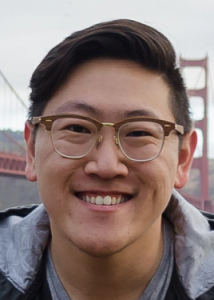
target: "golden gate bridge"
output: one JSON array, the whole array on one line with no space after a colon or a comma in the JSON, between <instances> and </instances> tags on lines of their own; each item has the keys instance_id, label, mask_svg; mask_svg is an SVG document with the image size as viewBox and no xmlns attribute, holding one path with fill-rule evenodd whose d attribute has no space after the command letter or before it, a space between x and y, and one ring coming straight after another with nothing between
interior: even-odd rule
<instances>
[{"instance_id":1,"label":"golden gate bridge","mask_svg":"<svg viewBox=\"0 0 214 300\"><path fill-rule=\"evenodd\" d=\"M14 131L16 131L16 124L21 120L19 120L21 116L26 113L27 106L22 100L16 92L1 70L0 71L0 119L1 117L0 126L0 176L17 176L25 178L25 171L26 161L25 148L23 138L21 138L19 142L14 136L8 129L13 128Z\"/></svg>"},{"instance_id":2,"label":"golden gate bridge","mask_svg":"<svg viewBox=\"0 0 214 300\"><path fill-rule=\"evenodd\" d=\"M26 155L24 141L21 132L20 135L20 139L18 140L14 137L13 132L17 130L16 124L24 123L26 117L27 107L26 105L19 96L1 70L0 71L0 151L0 177L5 176L25 178ZM203 111L203 115L200 120L196 120L195 127L201 131L203 138L202 154L198 157L194 159L192 169L197 171L199 175L200 190L196 195L185 189L181 191L187 200L202 210L214 211L214 202L211 198L209 192L209 180L208 176L209 170L209 164L207 152L208 152L208 140L207 136L208 124L208 59L206 58L199 60L187 60L180 57L180 69L200 67L204 72L204 84L202 88L187 89L191 101L199 97L204 108Z\"/></svg>"}]
</instances>

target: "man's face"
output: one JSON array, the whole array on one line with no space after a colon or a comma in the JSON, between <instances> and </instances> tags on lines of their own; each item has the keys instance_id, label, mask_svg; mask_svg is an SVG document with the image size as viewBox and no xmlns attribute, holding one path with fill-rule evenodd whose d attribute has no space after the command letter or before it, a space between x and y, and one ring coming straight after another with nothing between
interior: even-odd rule
<instances>
[{"instance_id":1,"label":"man's face","mask_svg":"<svg viewBox=\"0 0 214 300\"><path fill-rule=\"evenodd\" d=\"M181 150L182 156L178 152L178 136L173 132L166 138L163 149L160 155L152 161L146 162L135 162L127 159L122 153L114 141L114 129L105 127L101 131L103 138L102 144L85 157L80 159L70 159L62 157L54 151L51 141L50 133L40 124L36 137L35 145L33 145L32 132L27 140L28 150L28 157L27 176L29 180L38 180L38 184L40 195L50 217L53 240L62 244L70 241L72 245L89 254L101 256L115 253L132 245L143 244L154 239L160 233L161 223L161 216L169 201L173 187L181 187L184 183L189 168L183 169L180 163L184 163L188 152ZM127 118L124 116L156 116L157 118L174 122L174 118L169 106L169 88L160 76L147 70L131 62L105 59L88 62L83 64L73 72L65 83L49 101L42 115L52 115L64 113L70 113L94 118L102 122L110 122L115 123ZM87 203L84 199L93 197L107 196L129 200L122 203L110 206Z\"/></svg>"}]
</instances>

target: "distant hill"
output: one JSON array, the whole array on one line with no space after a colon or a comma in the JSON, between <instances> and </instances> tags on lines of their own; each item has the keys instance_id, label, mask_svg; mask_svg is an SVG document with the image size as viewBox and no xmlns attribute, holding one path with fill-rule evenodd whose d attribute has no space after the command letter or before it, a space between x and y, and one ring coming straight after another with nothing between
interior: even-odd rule
<instances>
[{"instance_id":1,"label":"distant hill","mask_svg":"<svg viewBox=\"0 0 214 300\"><path fill-rule=\"evenodd\" d=\"M0 131L0 151L4 152L8 152L23 153L22 147L25 147L25 142L23 136L23 132L19 131L13 132L15 131L7 130L3 130L5 131ZM20 147L16 145L18 145L19 143ZM14 142L11 141L15 140L14 141Z\"/></svg>"},{"instance_id":2,"label":"distant hill","mask_svg":"<svg viewBox=\"0 0 214 300\"><path fill-rule=\"evenodd\" d=\"M24 205L36 203L41 203L39 195L37 189L37 184L28 182L26 179L20 178L4 177L0 174L0 210L10 207L22 205Z\"/></svg>"},{"instance_id":3,"label":"distant hill","mask_svg":"<svg viewBox=\"0 0 214 300\"><path fill-rule=\"evenodd\" d=\"M190 172L190 177L189 181L183 190L189 194L190 194L197 197L200 193L201 186L200 175L197 169L192 169ZM209 176L208 174L209 182L209 199L213 201L214 201L214 160L209 160Z\"/></svg>"},{"instance_id":4,"label":"distant hill","mask_svg":"<svg viewBox=\"0 0 214 300\"><path fill-rule=\"evenodd\" d=\"M28 182L26 179L17 177L6 177L0 174L0 210L8 207L20 205L36 203L40 203L39 195L37 189L37 184ZM5 152L18 153L24 155L24 151L23 151L22 147L25 147L25 144L23 136L23 132L18 131L14 132L10 130L5 130L4 132L0 131L0 152ZM22 146L18 148L17 143ZM11 142L14 140L16 142Z\"/></svg>"}]
</instances>

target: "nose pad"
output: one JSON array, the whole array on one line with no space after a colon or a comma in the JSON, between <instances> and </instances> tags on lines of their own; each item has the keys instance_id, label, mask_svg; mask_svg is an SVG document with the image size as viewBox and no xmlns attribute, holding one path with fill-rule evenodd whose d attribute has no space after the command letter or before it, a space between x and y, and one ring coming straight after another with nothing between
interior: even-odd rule
<instances>
[{"instance_id":1,"label":"nose pad","mask_svg":"<svg viewBox=\"0 0 214 300\"><path fill-rule=\"evenodd\" d=\"M96 148L98 149L101 145L103 141L103 136L101 135L99 135L97 139ZM118 139L117 136L113 136L113 139L118 148L120 148L119 145Z\"/></svg>"},{"instance_id":2,"label":"nose pad","mask_svg":"<svg viewBox=\"0 0 214 300\"><path fill-rule=\"evenodd\" d=\"M97 150L101 145L103 140L103 136L99 135L97 139L97 145L96 143Z\"/></svg>"},{"instance_id":3,"label":"nose pad","mask_svg":"<svg viewBox=\"0 0 214 300\"><path fill-rule=\"evenodd\" d=\"M119 149L119 145L118 138L119 137L115 136L113 138L115 142L115 143Z\"/></svg>"}]
</instances>

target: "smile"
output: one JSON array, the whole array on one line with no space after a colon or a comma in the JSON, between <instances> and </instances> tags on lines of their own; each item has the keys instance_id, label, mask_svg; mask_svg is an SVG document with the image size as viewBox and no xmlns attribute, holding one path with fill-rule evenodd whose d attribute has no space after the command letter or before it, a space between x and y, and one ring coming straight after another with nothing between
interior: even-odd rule
<instances>
[{"instance_id":1,"label":"smile","mask_svg":"<svg viewBox=\"0 0 214 300\"><path fill-rule=\"evenodd\" d=\"M127 201L130 199L130 196L126 195L117 195L113 196L107 195L103 196L99 195L92 195L78 194L78 198L88 203L94 204L97 205L104 205L108 206L113 205L117 205Z\"/></svg>"}]
</instances>

